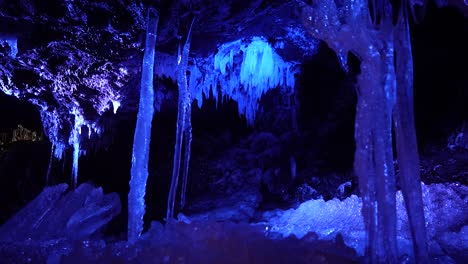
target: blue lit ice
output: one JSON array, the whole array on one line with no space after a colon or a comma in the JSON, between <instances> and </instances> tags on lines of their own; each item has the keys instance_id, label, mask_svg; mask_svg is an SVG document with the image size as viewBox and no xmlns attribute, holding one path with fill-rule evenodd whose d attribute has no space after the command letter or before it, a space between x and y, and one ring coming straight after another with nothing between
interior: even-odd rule
<instances>
[{"instance_id":1,"label":"blue lit ice","mask_svg":"<svg viewBox=\"0 0 468 264\"><path fill-rule=\"evenodd\" d=\"M159 15L155 9L148 10L146 40L143 61L141 79L139 108L137 117L132 154L132 160L130 186L130 190L128 196L128 240L133 243L138 239L143 229L143 218L145 211L145 202L146 184L148 176L148 165L151 135L151 130L154 111L154 101L153 80L155 53L156 37Z\"/></svg>"},{"instance_id":2,"label":"blue lit ice","mask_svg":"<svg viewBox=\"0 0 468 264\"><path fill-rule=\"evenodd\" d=\"M191 74L189 86L194 98L198 101L198 106L202 107L203 97L208 98L211 90L217 101L225 97L233 99L238 104L239 114L244 115L251 126L253 124L259 101L263 94L274 88L282 88L285 93L290 94L294 91L296 67L297 63L293 62L286 62L281 58L264 38L260 37L254 37L250 39L241 39L220 45L217 53L205 59L201 59L195 60L194 64L190 69Z\"/></svg>"}]
</instances>

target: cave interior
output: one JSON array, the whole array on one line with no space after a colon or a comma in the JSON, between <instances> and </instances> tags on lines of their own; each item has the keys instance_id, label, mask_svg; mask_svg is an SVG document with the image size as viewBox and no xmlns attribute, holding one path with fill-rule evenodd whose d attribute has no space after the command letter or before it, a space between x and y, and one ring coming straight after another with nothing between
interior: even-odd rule
<instances>
[{"instance_id":1,"label":"cave interior","mask_svg":"<svg viewBox=\"0 0 468 264\"><path fill-rule=\"evenodd\" d=\"M0 262L10 263L406 263L466 263L468 259L468 48L468 5L466 1L359 0L289 1L271 0L124 0L114 1L25 0L0 2Z\"/></svg>"}]
</instances>

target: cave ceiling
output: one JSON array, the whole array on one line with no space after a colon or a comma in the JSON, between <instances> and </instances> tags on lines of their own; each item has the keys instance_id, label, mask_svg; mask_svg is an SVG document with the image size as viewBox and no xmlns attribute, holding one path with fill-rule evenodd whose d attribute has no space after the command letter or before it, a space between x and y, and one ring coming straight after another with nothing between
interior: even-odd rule
<instances>
[{"instance_id":1,"label":"cave ceiling","mask_svg":"<svg viewBox=\"0 0 468 264\"><path fill-rule=\"evenodd\" d=\"M16 1L0 1L0 40L4 43L0 47L0 90L6 94L14 96L38 106L45 131L50 139L67 145L68 136L79 118L82 127L87 127L88 135L99 134L101 117L108 113L118 115L135 112L138 106L138 94L146 24L146 13L149 6L155 8L160 14L158 30L156 65L164 65L164 61L158 64L158 58L176 58L179 42L184 41L190 25L195 18L190 58L202 58L216 53L218 45L242 38L263 37L274 47L276 52L286 61L300 62L314 53L314 46L318 42L305 32L300 19L300 9L295 1L274 0L270 1L227 0L217 1L200 0L160 1L118 0L114 1L52 0L46 4L38 0L20 0ZM467 14L463 1L448 1Z\"/></svg>"}]
</instances>

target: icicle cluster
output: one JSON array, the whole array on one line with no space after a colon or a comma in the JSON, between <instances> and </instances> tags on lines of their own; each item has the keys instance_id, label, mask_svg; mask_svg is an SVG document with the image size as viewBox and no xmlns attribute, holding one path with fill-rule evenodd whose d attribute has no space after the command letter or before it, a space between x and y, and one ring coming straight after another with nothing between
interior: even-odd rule
<instances>
[{"instance_id":1,"label":"icicle cluster","mask_svg":"<svg viewBox=\"0 0 468 264\"><path fill-rule=\"evenodd\" d=\"M239 113L245 116L249 124L253 124L258 107L258 103L262 95L271 89L278 87L285 88L287 93L292 93L294 88L295 80L294 76L295 72L295 63L286 62L277 54L266 40L260 37L253 37L249 43L245 43L242 39L227 43L220 46L217 53L209 58L196 60L194 64L190 68L190 77L189 88L193 94L193 98L197 100L199 108L203 102L203 97L208 97L211 89L217 101L222 97L227 97L232 99L238 103Z\"/></svg>"}]
</instances>

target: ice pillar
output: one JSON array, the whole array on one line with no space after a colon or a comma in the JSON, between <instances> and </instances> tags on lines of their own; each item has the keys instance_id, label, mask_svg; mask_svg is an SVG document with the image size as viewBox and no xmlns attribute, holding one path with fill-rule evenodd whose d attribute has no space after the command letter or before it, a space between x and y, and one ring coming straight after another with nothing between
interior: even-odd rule
<instances>
[{"instance_id":1,"label":"ice pillar","mask_svg":"<svg viewBox=\"0 0 468 264\"><path fill-rule=\"evenodd\" d=\"M396 246L396 211L395 198L396 184L393 166L392 135L392 115L396 98L396 77L394 63L394 45L391 4L386 1L381 2L385 11L379 17L379 29L370 22L369 6L367 0L352 0L344 1L324 0L313 7L303 4L303 20L309 32L315 37L325 41L336 53L341 62L346 64L346 54L351 51L361 59L361 73L358 77L358 99L356 115L355 131L356 149L354 166L359 179L359 185L363 203L362 213L364 218L367 232L367 255L371 263L394 263L398 261L398 254Z\"/></svg>"},{"instance_id":2,"label":"ice pillar","mask_svg":"<svg viewBox=\"0 0 468 264\"><path fill-rule=\"evenodd\" d=\"M395 131L400 183L408 214L408 218L411 229L412 238L416 261L419 263L429 263L427 239L420 180L418 151L415 128L413 105L413 65L410 36L408 21L408 17L405 10L403 9L395 31L395 41L397 81L397 96L396 105L394 113L394 123Z\"/></svg>"},{"instance_id":3,"label":"ice pillar","mask_svg":"<svg viewBox=\"0 0 468 264\"><path fill-rule=\"evenodd\" d=\"M130 188L128 196L128 242L135 242L139 237L143 229L143 218L145 211L145 200L144 200L148 175L148 167L152 122L154 111L154 104L153 79L156 38L159 15L156 10L149 8L147 18L147 27L145 48L144 52L142 70L140 93L139 110L137 116L137 120L134 137L134 141L132 154Z\"/></svg>"},{"instance_id":4,"label":"ice pillar","mask_svg":"<svg viewBox=\"0 0 468 264\"><path fill-rule=\"evenodd\" d=\"M177 77L179 91L178 114L176 128L176 139L173 166L173 170L168 200L166 219L168 222L174 215L174 209L177 190L181 159L182 145L184 141L184 132L185 134L185 151L183 175L183 189L185 189L186 185L190 155L191 133L191 104L192 100L188 86L187 73L188 60L190 48L192 26L194 21L192 21L192 24L188 33L186 42L185 43L181 54L179 54L179 61ZM183 203L185 198L185 194L183 194Z\"/></svg>"}]
</instances>

